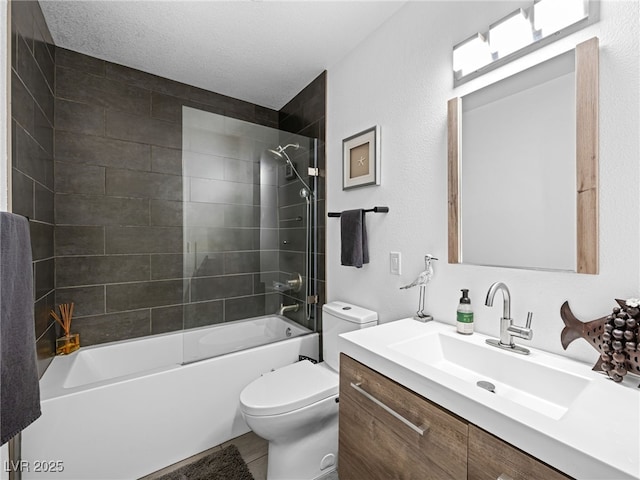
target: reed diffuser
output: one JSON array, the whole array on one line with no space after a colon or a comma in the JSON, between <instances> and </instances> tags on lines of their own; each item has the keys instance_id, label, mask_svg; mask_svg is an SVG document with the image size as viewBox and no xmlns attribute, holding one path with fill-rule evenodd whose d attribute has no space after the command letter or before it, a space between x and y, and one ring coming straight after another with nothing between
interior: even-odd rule
<instances>
[{"instance_id":1,"label":"reed diffuser","mask_svg":"<svg viewBox=\"0 0 640 480\"><path fill-rule=\"evenodd\" d=\"M53 309L50 313L53 318L61 327L64 333L64 336L57 339L56 342L56 355L64 355L72 353L80 347L79 333L71 334L71 324L74 306L73 302L69 304L59 304L60 316Z\"/></svg>"}]
</instances>

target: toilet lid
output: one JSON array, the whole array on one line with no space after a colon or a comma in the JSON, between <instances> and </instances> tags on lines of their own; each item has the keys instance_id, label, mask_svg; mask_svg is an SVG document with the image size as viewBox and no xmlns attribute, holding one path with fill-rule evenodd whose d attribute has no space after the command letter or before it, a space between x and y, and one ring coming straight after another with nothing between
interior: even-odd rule
<instances>
[{"instance_id":1,"label":"toilet lid","mask_svg":"<svg viewBox=\"0 0 640 480\"><path fill-rule=\"evenodd\" d=\"M240 400L244 413L255 416L274 415L286 413L338 394L339 375L323 364L314 364L308 361L299 361L263 375L243 389L240 395Z\"/></svg>"}]
</instances>

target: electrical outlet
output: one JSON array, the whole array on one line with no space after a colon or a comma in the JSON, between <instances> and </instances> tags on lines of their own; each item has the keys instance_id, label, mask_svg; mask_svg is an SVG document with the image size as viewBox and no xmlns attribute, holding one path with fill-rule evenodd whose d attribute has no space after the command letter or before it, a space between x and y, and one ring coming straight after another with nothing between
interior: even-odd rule
<instances>
[{"instance_id":1,"label":"electrical outlet","mask_svg":"<svg viewBox=\"0 0 640 480\"><path fill-rule=\"evenodd\" d=\"M401 253L399 252L390 252L390 273L396 275L401 275Z\"/></svg>"}]
</instances>

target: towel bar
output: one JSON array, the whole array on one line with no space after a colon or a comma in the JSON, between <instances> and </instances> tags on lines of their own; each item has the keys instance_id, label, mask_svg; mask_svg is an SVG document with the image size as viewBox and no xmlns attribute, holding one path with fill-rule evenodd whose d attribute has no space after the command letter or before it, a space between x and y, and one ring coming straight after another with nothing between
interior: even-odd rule
<instances>
[{"instance_id":1,"label":"towel bar","mask_svg":"<svg viewBox=\"0 0 640 480\"><path fill-rule=\"evenodd\" d=\"M366 209L362 211L366 212L383 213L388 213L389 211L389 207L381 206L377 206L370 209ZM328 212L328 217L339 217L341 216L341 212Z\"/></svg>"}]
</instances>

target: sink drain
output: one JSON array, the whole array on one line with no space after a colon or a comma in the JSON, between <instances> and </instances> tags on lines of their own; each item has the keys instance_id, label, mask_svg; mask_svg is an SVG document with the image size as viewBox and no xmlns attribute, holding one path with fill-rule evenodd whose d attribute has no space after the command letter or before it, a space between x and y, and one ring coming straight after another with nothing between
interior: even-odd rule
<instances>
[{"instance_id":1,"label":"sink drain","mask_svg":"<svg viewBox=\"0 0 640 480\"><path fill-rule=\"evenodd\" d=\"M495 393L495 385L490 382L486 381L478 381L477 384L478 387L488 390L490 392Z\"/></svg>"}]
</instances>

